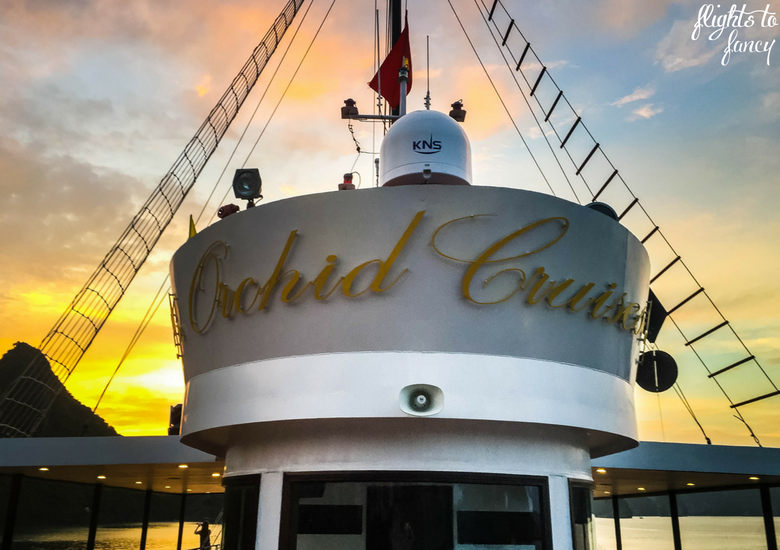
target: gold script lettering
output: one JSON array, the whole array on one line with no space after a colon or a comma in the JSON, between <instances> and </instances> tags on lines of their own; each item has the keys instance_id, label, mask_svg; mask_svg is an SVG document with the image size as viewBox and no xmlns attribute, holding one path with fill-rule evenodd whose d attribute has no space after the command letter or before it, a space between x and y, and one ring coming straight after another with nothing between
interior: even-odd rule
<instances>
[{"instance_id":1,"label":"gold script lettering","mask_svg":"<svg viewBox=\"0 0 780 550\"><path fill-rule=\"evenodd\" d=\"M219 299L220 285L219 258L216 253L220 248L223 253L223 259L227 254L227 245L221 241L217 241L210 246L204 253L199 262L190 285L188 305L189 311L189 319L192 329L197 333L201 333L207 329L213 318ZM197 294L204 291L202 284L202 280L203 272L210 259L213 260L216 272L216 279L213 298L211 302L211 308L207 319L203 326L199 326L196 318L197 298Z\"/></svg>"},{"instance_id":2,"label":"gold script lettering","mask_svg":"<svg viewBox=\"0 0 780 550\"><path fill-rule=\"evenodd\" d=\"M466 298L474 303L486 305L499 303L508 299L516 293L519 289L516 289L509 295L499 300L491 302L479 302L472 297L470 290L472 281L477 272L483 265L500 261L506 261L528 256L550 247L559 241L566 233L569 227L569 223L566 218L558 217L553 217L538 221L516 231L505 237L489 247L471 263L463 279L462 286L463 293ZM491 256L516 238L534 229L543 225L555 221L562 221L564 225L560 235L559 235L548 243L534 250L518 255L500 260L490 260Z\"/></svg>"}]
</instances>

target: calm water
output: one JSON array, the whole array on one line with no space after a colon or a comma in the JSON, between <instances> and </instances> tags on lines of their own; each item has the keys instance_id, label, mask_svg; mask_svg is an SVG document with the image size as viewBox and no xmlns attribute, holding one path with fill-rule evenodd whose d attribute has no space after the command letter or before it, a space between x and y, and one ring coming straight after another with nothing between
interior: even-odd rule
<instances>
[{"instance_id":1,"label":"calm water","mask_svg":"<svg viewBox=\"0 0 780 550\"><path fill-rule=\"evenodd\" d=\"M767 550L762 517L680 517L680 524L683 548L687 550ZM646 516L620 520L624 550L673 550L670 518ZM41 531L35 534L20 535L15 538L12 550L84 550L86 546L87 530L82 528ZM103 527L98 530L96 548L103 550L136 550L140 543L141 526L137 524L117 527ZM178 523L150 523L147 535L147 550L175 550L177 542ZM610 519L595 518L597 550L615 550L614 522ZM184 523L182 549L196 549L199 545L199 537L193 533L198 523ZM218 542L220 526L212 526L212 543ZM776 529L780 534L780 518L776 518Z\"/></svg>"},{"instance_id":2,"label":"calm water","mask_svg":"<svg viewBox=\"0 0 780 550\"><path fill-rule=\"evenodd\" d=\"M680 517L680 527L683 550L766 550L767 546L762 517ZM623 550L674 550L670 517L652 517L646 516L620 520ZM595 518L597 550L614 550L616 546L613 519ZM780 529L780 518L775 518L776 527Z\"/></svg>"},{"instance_id":3,"label":"calm water","mask_svg":"<svg viewBox=\"0 0 780 550\"><path fill-rule=\"evenodd\" d=\"M33 534L23 534L15 537L12 550L85 550L88 533L87 528L73 528L71 529L53 529L43 530ZM95 548L103 550L134 550L139 547L141 532L141 524L112 527L100 527L97 532ZM146 550L176 550L178 537L178 523L150 523L147 533ZM182 550L199 548L199 536L194 534L197 523L184 523ZM220 527L212 525L212 543L218 542Z\"/></svg>"}]
</instances>

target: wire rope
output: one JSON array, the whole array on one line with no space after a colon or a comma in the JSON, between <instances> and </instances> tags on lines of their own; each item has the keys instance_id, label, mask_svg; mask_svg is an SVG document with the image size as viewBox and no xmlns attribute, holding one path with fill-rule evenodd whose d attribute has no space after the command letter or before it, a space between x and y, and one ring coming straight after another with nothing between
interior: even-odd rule
<instances>
[{"instance_id":1,"label":"wire rope","mask_svg":"<svg viewBox=\"0 0 780 550\"><path fill-rule=\"evenodd\" d=\"M269 80L250 118L246 124L239 138L196 219L195 224L199 222L226 172L234 156L242 142L277 74L292 46L314 2L311 0L297 27L281 58ZM168 282L170 274L166 274L164 279L148 308L139 326L136 330L118 364L104 388L93 409L93 413L97 410L110 385L113 381L121 367L132 351L161 305L163 300L160 294ZM162 294L162 297L172 289L168 285L168 291Z\"/></svg>"},{"instance_id":2,"label":"wire rope","mask_svg":"<svg viewBox=\"0 0 780 550\"><path fill-rule=\"evenodd\" d=\"M528 145L496 86L473 43L466 30L460 18L451 1L447 1L465 36L471 47L492 87L522 142L528 151L533 161L551 192L555 197L557 195L551 185L533 153Z\"/></svg>"}]
</instances>

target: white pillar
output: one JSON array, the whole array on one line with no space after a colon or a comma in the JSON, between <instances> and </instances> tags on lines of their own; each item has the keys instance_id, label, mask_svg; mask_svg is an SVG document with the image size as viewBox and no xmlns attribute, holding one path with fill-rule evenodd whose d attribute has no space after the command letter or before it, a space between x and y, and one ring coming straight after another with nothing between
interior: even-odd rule
<instances>
[{"instance_id":1,"label":"white pillar","mask_svg":"<svg viewBox=\"0 0 780 550\"><path fill-rule=\"evenodd\" d=\"M573 539L571 521L569 486L569 482L567 476L551 475L549 478L550 506L551 519L552 545L554 550L573 550Z\"/></svg>"},{"instance_id":2,"label":"white pillar","mask_svg":"<svg viewBox=\"0 0 780 550\"><path fill-rule=\"evenodd\" d=\"M283 482L284 472L268 472L261 475L257 525L256 550L278 550L279 542Z\"/></svg>"}]
</instances>

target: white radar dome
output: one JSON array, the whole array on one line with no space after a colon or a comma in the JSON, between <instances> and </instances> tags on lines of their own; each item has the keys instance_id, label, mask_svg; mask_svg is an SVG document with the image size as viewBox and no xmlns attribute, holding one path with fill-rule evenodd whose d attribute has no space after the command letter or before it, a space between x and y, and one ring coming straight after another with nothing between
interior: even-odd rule
<instances>
[{"instance_id":1,"label":"white radar dome","mask_svg":"<svg viewBox=\"0 0 780 550\"><path fill-rule=\"evenodd\" d=\"M447 115L436 111L422 110L409 113L397 120L386 134L380 150L380 182L382 186L392 186L425 184L470 185L472 180L470 143L466 134L459 124Z\"/></svg>"}]
</instances>

